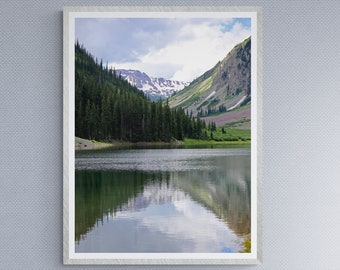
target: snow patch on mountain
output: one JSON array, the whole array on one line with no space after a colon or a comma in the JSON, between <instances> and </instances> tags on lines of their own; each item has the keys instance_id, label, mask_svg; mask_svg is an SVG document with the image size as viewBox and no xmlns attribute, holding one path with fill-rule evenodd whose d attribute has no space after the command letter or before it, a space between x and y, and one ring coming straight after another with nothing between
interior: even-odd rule
<instances>
[{"instance_id":1,"label":"snow patch on mountain","mask_svg":"<svg viewBox=\"0 0 340 270\"><path fill-rule=\"evenodd\" d=\"M156 78L148 76L147 74L138 70L133 70L117 69L116 72L117 75L121 75L122 78L127 80L127 81L141 90L152 99L158 99L160 98L165 99L170 97L190 84L190 82L185 82L167 79L161 78Z\"/></svg>"}]
</instances>

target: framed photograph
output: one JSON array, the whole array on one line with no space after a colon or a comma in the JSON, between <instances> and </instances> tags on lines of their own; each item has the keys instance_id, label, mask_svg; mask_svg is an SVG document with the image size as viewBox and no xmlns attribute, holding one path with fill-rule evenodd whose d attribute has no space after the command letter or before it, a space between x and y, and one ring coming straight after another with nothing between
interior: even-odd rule
<instances>
[{"instance_id":1,"label":"framed photograph","mask_svg":"<svg viewBox=\"0 0 340 270\"><path fill-rule=\"evenodd\" d=\"M262 63L262 16L260 7L188 7L64 7L64 88L63 176L64 200L64 264L258 264L261 260L261 175Z\"/></svg>"}]
</instances>

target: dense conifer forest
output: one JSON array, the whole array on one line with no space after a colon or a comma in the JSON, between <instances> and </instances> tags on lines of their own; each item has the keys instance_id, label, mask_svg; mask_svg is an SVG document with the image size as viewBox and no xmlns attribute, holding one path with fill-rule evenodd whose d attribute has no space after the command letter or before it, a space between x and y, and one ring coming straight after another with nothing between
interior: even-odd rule
<instances>
[{"instance_id":1,"label":"dense conifer forest","mask_svg":"<svg viewBox=\"0 0 340 270\"><path fill-rule=\"evenodd\" d=\"M82 138L103 141L112 141L114 140L136 142L143 142L158 141L169 142L173 140L182 140L185 138L206 139L207 135L205 129L205 122L201 120L199 115L195 116L185 111L181 108L173 109L170 108L168 102L163 103L161 100L153 102L148 99L143 92L130 84L112 69L108 67L108 64L103 65L102 60L95 59L84 47L77 42L75 45L75 135Z\"/></svg>"}]
</instances>

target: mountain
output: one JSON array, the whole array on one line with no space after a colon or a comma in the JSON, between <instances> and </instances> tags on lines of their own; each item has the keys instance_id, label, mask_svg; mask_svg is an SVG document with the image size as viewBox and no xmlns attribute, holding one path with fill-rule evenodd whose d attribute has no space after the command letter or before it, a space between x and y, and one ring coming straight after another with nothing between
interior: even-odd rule
<instances>
[{"instance_id":1,"label":"mountain","mask_svg":"<svg viewBox=\"0 0 340 270\"><path fill-rule=\"evenodd\" d=\"M176 108L180 107L191 112L195 115L199 113L201 117L206 117L206 121L214 121L219 126L224 125L229 122L237 122L245 119L247 123L250 122L251 85L251 36L241 43L237 45L228 53L224 59L220 61L212 68L193 81L181 91L169 99L169 105Z\"/></svg>"},{"instance_id":2,"label":"mountain","mask_svg":"<svg viewBox=\"0 0 340 270\"><path fill-rule=\"evenodd\" d=\"M127 80L127 81L141 90L152 100L165 99L170 97L177 92L181 90L190 83L180 81L172 80L161 78L156 78L148 76L147 74L138 70L133 70L117 69L115 74L119 75L120 74L122 78Z\"/></svg>"}]
</instances>

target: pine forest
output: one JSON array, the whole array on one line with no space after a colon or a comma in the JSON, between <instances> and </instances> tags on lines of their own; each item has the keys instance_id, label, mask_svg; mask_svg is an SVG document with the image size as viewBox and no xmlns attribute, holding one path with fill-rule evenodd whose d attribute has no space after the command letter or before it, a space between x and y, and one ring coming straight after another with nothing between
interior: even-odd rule
<instances>
[{"instance_id":1,"label":"pine forest","mask_svg":"<svg viewBox=\"0 0 340 270\"><path fill-rule=\"evenodd\" d=\"M75 136L86 139L104 141L110 142L114 140L134 142L154 142L158 141L167 142L186 138L205 139L207 135L205 130L206 124L201 120L199 115L194 115L180 108L173 109L169 107L169 102L160 100L155 102L149 100L143 92L130 84L125 80L111 68L110 69L107 63L104 66L102 60L95 59L83 46L76 42L75 47Z\"/></svg>"}]
</instances>

